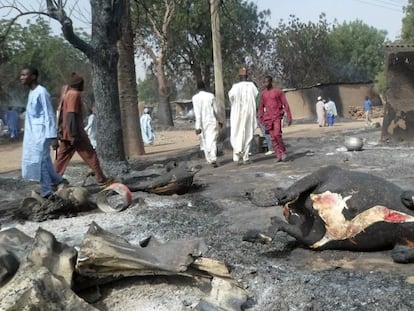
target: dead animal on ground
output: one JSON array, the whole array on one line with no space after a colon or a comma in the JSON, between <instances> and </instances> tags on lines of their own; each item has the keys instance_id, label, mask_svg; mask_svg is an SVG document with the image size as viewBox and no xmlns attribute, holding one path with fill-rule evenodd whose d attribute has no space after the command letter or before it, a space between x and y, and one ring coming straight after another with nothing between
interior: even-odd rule
<instances>
[{"instance_id":1,"label":"dead animal on ground","mask_svg":"<svg viewBox=\"0 0 414 311\"><path fill-rule=\"evenodd\" d=\"M272 217L268 233L263 233L253 230L246 233L243 240L252 241L270 241L277 231L284 231L305 245L316 250L332 249L358 251L373 251L393 249L392 254L394 261L402 263L414 262L414 206L413 202L414 192L410 191L405 191L396 185L382 178L370 174L342 169L335 166L327 166L299 180L286 189L276 189L267 192L265 200L258 190L248 195L252 202L260 206L281 205L287 222L277 217Z\"/></svg>"},{"instance_id":2,"label":"dead animal on ground","mask_svg":"<svg viewBox=\"0 0 414 311\"><path fill-rule=\"evenodd\" d=\"M165 172L160 175L141 182L136 182L133 180L126 180L122 183L126 184L131 191L143 191L161 195L184 194L190 190L193 184L194 175L200 171L201 167L199 166L189 166L185 163L170 162L167 165Z\"/></svg>"}]
</instances>

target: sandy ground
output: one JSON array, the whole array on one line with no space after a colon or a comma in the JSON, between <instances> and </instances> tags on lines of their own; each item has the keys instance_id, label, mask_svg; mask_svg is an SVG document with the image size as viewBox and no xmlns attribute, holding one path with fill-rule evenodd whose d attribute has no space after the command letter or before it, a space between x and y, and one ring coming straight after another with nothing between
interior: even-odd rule
<instances>
[{"instance_id":1,"label":"sandy ground","mask_svg":"<svg viewBox=\"0 0 414 311\"><path fill-rule=\"evenodd\" d=\"M199 145L199 140L193 130L179 130L177 131L167 131L157 132L154 145L145 146L146 155L142 158L147 158L154 156L172 154L181 150L190 148ZM332 127L319 128L316 124L294 124L283 129L284 137L316 137L331 133L335 133L351 129L364 128L364 120L358 120L356 121L338 122ZM13 142L8 142L5 138L0 141L0 173L3 173L15 170L20 169L21 165L21 141ZM82 162L79 156L75 154L72 162ZM381 119L375 119L374 122L381 122ZM259 134L259 130L255 131ZM52 153L52 160L54 155Z\"/></svg>"}]
</instances>

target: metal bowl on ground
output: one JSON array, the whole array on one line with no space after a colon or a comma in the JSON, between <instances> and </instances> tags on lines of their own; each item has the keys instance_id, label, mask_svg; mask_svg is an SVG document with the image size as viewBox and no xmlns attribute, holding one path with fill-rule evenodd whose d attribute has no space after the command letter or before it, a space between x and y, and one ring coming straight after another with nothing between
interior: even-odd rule
<instances>
[{"instance_id":1,"label":"metal bowl on ground","mask_svg":"<svg viewBox=\"0 0 414 311\"><path fill-rule=\"evenodd\" d=\"M363 145L363 141L361 138L357 137L347 137L345 140L345 147L346 147L348 151L358 151L362 150Z\"/></svg>"}]
</instances>

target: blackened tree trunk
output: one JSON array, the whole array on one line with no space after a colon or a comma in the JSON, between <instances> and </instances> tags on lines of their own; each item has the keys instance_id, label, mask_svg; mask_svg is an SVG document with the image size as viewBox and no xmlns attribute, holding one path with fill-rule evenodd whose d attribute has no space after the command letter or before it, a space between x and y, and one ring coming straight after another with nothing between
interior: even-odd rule
<instances>
[{"instance_id":1,"label":"blackened tree trunk","mask_svg":"<svg viewBox=\"0 0 414 311\"><path fill-rule=\"evenodd\" d=\"M124 147L126 155L130 158L145 154L144 146L141 133L139 118L136 76L134 58L134 39L131 25L130 8L129 0L126 0L126 7L122 21L121 35L121 39L118 43L119 60L118 63L118 78L119 96L123 133Z\"/></svg>"},{"instance_id":2,"label":"blackened tree trunk","mask_svg":"<svg viewBox=\"0 0 414 311\"><path fill-rule=\"evenodd\" d=\"M120 38L120 22L124 12L125 6L125 0L91 0L92 28L92 34L90 43L85 41L75 34L73 29L72 20L66 15L63 2L61 1L46 0L48 15L61 23L64 36L72 45L85 53L91 62L93 73L93 79L92 84L96 102L97 114L97 152L100 158L102 166L108 171L112 173L116 173L126 171L128 167L125 156L123 140L119 102L118 86L117 82L118 76L117 72L118 58L117 43Z\"/></svg>"}]
</instances>

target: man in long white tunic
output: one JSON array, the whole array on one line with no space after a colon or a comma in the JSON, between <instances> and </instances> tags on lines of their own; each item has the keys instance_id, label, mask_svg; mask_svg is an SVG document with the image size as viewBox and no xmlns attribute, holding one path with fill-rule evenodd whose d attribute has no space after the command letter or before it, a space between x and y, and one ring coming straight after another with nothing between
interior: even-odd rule
<instances>
[{"instance_id":1,"label":"man in long white tunic","mask_svg":"<svg viewBox=\"0 0 414 311\"><path fill-rule=\"evenodd\" d=\"M249 163L249 150L250 144L253 138L254 132L257 126L256 117L256 98L258 91L253 82L247 81L247 72L246 68L241 68L239 74L240 82L233 85L228 94L229 96L231 105L230 120L231 131L230 140L233 150L233 160L239 164L241 164L242 159L244 164Z\"/></svg>"},{"instance_id":2,"label":"man in long white tunic","mask_svg":"<svg viewBox=\"0 0 414 311\"><path fill-rule=\"evenodd\" d=\"M87 118L87 124L84 129L86 132L91 144L94 150L95 149L96 149L97 142L96 139L96 116L93 110L95 108L89 108L89 114Z\"/></svg>"},{"instance_id":3,"label":"man in long white tunic","mask_svg":"<svg viewBox=\"0 0 414 311\"><path fill-rule=\"evenodd\" d=\"M143 141L145 145L153 144L154 142L155 137L152 126L152 119L150 115L150 112L148 108L145 108L142 115L140 119L141 133Z\"/></svg>"},{"instance_id":4,"label":"man in long white tunic","mask_svg":"<svg viewBox=\"0 0 414 311\"><path fill-rule=\"evenodd\" d=\"M324 127L326 122L326 116L325 105L323 101L321 96L320 95L317 99L316 107L317 121L319 127Z\"/></svg>"},{"instance_id":5,"label":"man in long white tunic","mask_svg":"<svg viewBox=\"0 0 414 311\"><path fill-rule=\"evenodd\" d=\"M217 167L217 146L218 128L219 124L223 124L217 119L217 107L214 94L206 91L204 82L200 81L197 85L199 92L191 98L192 100L195 118L195 126L196 134L200 136L202 149L204 152L207 163L211 164L213 167Z\"/></svg>"},{"instance_id":6,"label":"man in long white tunic","mask_svg":"<svg viewBox=\"0 0 414 311\"><path fill-rule=\"evenodd\" d=\"M50 155L50 145L55 149L58 147L56 124L56 116L51 103L51 97L47 90L37 82L38 74L37 69L31 68L24 68L20 74L20 82L30 88L26 110L23 145L22 156L22 177L25 179L40 181L41 189L41 196L47 198L53 193L52 184L57 185L63 182L63 178L57 174L53 167Z\"/></svg>"}]
</instances>

